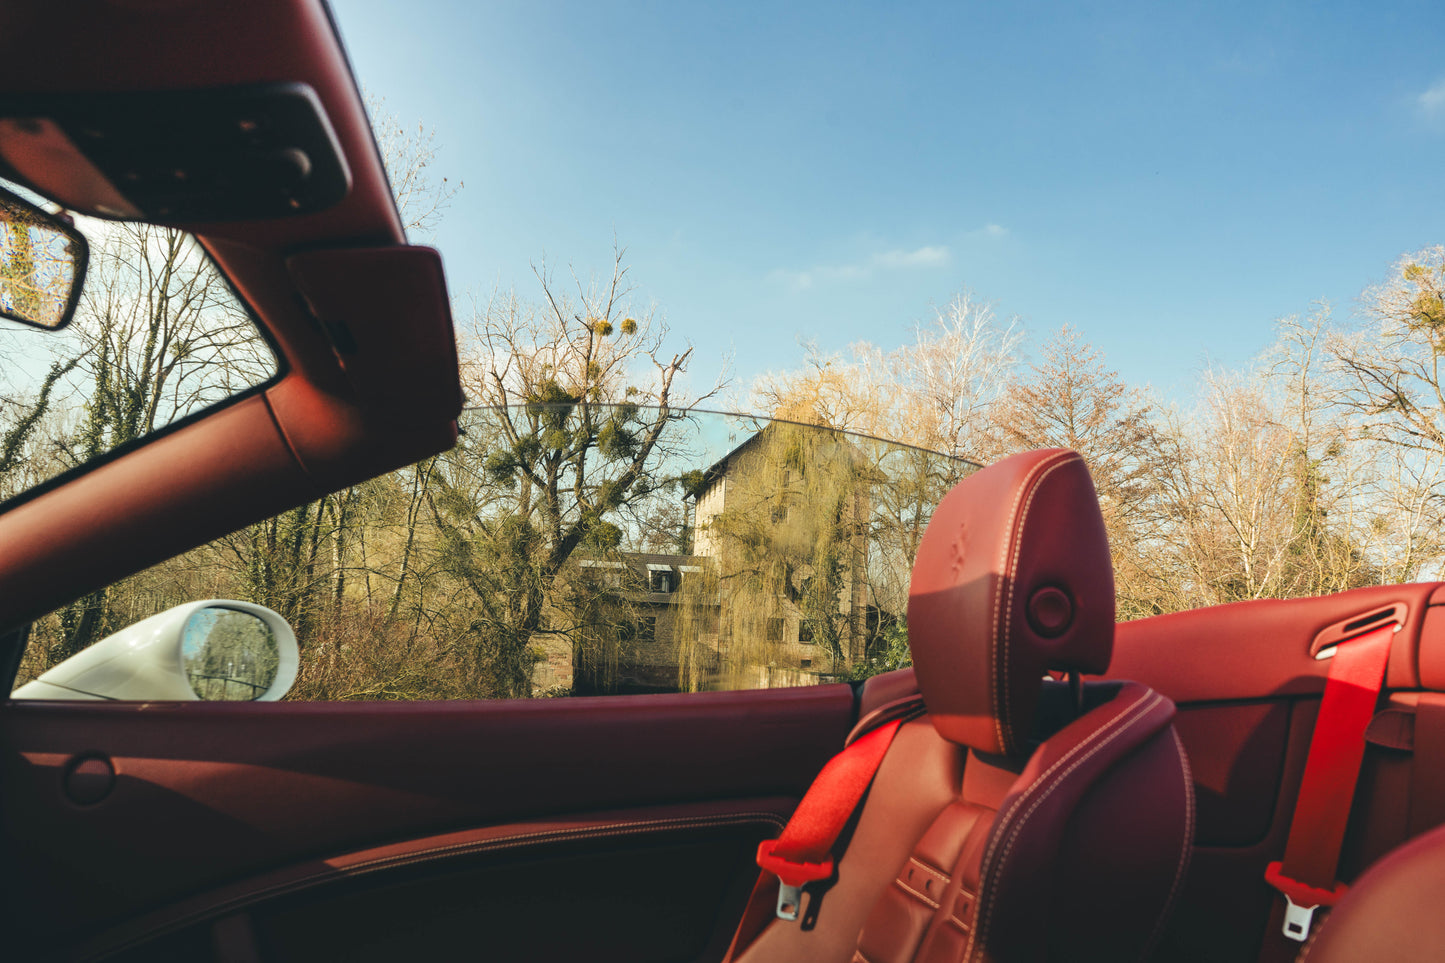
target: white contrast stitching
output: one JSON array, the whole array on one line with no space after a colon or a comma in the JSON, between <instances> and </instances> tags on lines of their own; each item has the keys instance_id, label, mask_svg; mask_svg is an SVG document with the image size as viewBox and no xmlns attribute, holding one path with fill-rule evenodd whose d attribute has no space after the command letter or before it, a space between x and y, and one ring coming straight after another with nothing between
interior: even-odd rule
<instances>
[{"instance_id":1,"label":"white contrast stitching","mask_svg":"<svg viewBox=\"0 0 1445 963\"><path fill-rule=\"evenodd\" d=\"M1171 726L1170 730L1182 768L1186 806L1186 815L1183 844L1174 880L1155 927L1140 958L1146 960L1161 936L1189 863L1194 834L1195 804L1192 781L1192 772L1187 754L1176 730Z\"/></svg>"},{"instance_id":2,"label":"white contrast stitching","mask_svg":"<svg viewBox=\"0 0 1445 963\"><path fill-rule=\"evenodd\" d=\"M909 864L915 866L940 884L940 892L948 886L950 879L948 875L927 865L916 857L910 857ZM904 876L899 876L893 881L901 888L936 910L940 907L940 904L921 890L909 885Z\"/></svg>"},{"instance_id":3,"label":"white contrast stitching","mask_svg":"<svg viewBox=\"0 0 1445 963\"><path fill-rule=\"evenodd\" d=\"M975 927L965 951L965 959L970 959L975 945L981 943L990 923L994 905L993 892L1012 847L1022 827L1038 807L1070 773L1111 742L1163 701L1163 696L1147 689L1138 699L1103 726L1095 730L1057 761L1029 787L999 820L982 864L986 875L980 886L979 895L980 911L988 902L988 911L981 925ZM1039 797L1010 830L1010 838L993 872L987 872L993 864L992 857L1009 823L1028 798L1041 789L1059 767L1095 740L1102 740L1073 763Z\"/></svg>"},{"instance_id":4,"label":"white contrast stitching","mask_svg":"<svg viewBox=\"0 0 1445 963\"><path fill-rule=\"evenodd\" d=\"M973 928L959 917L959 907L970 903L976 899L976 895L961 887L955 899L952 910L947 920L963 933L970 933Z\"/></svg>"},{"instance_id":5,"label":"white contrast stitching","mask_svg":"<svg viewBox=\"0 0 1445 963\"><path fill-rule=\"evenodd\" d=\"M1118 724L1147 698L1152 690L1147 690L1131 704L1119 708L1115 716L1100 726L1065 753L1016 798L1007 809L1000 812L996 818L996 825L1006 824L1016 810L1059 768L1068 762L1074 755L1083 750L1091 741ZM991 859L999 837L995 834L983 858L983 865L987 866ZM981 882L979 896L983 897L983 887Z\"/></svg>"},{"instance_id":6,"label":"white contrast stitching","mask_svg":"<svg viewBox=\"0 0 1445 963\"><path fill-rule=\"evenodd\" d=\"M1004 604L1004 590L996 594L993 624L994 644L991 648L995 662L993 674L994 692L994 715L1001 751L1008 755L1013 749L1013 729L1009 715L1009 632L1012 610L1012 601L1017 568L1022 546L1018 533L1022 530L1035 494L1049 474L1076 459L1083 460L1076 454L1070 453L1051 463L1046 460L1035 466L1019 488L1011 512L999 564L1007 583L1007 602ZM1019 504L1026 492L1028 497L1021 510ZM1000 673L1002 677L1002 701L999 697ZM1010 548L1014 551L1012 559L1007 558ZM1002 621L998 610L1003 603ZM1004 732L1006 726L1008 730L1007 737Z\"/></svg>"},{"instance_id":7,"label":"white contrast stitching","mask_svg":"<svg viewBox=\"0 0 1445 963\"><path fill-rule=\"evenodd\" d=\"M926 905L935 910L939 909L940 904L922 892L909 886L901 879L895 879L894 882L897 886Z\"/></svg>"},{"instance_id":8,"label":"white contrast stitching","mask_svg":"<svg viewBox=\"0 0 1445 963\"><path fill-rule=\"evenodd\" d=\"M1163 697L1155 692L1153 700L1130 719L1055 778L1050 786L1039 796L1011 829L1009 840L1000 856L997 869L991 875L994 884L1001 875L1014 845L1031 816L1056 789L1079 767L1138 722L1146 718L1151 711L1163 701ZM982 926L978 928L981 943L990 925L996 901L991 898Z\"/></svg>"}]
</instances>

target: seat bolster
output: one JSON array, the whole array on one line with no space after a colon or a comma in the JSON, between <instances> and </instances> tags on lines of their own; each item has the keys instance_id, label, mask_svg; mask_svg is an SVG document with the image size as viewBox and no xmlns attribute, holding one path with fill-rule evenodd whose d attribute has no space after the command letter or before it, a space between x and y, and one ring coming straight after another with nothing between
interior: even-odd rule
<instances>
[{"instance_id":1,"label":"seat bolster","mask_svg":"<svg viewBox=\"0 0 1445 963\"><path fill-rule=\"evenodd\" d=\"M1139 684L1123 683L1112 700L1093 709L1041 744L1001 807L976 871L978 899L964 959L1140 959L1152 948L1182 882L1193 842L1193 788L1186 757L1171 724L1176 709L1167 698ZM971 867L961 868L961 883L970 889Z\"/></svg>"},{"instance_id":2,"label":"seat bolster","mask_svg":"<svg viewBox=\"0 0 1445 963\"><path fill-rule=\"evenodd\" d=\"M1385 959L1395 963L1420 963L1445 959L1445 915L1440 912L1441 894L1445 892L1445 827L1439 827L1397 848L1359 878L1315 932L1300 956L1301 963L1360 963Z\"/></svg>"}]
</instances>

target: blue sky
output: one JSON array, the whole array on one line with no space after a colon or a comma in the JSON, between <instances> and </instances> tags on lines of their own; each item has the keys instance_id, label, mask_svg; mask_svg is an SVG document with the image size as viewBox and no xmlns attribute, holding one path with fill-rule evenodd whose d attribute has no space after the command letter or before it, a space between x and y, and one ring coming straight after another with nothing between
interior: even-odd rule
<instances>
[{"instance_id":1,"label":"blue sky","mask_svg":"<svg viewBox=\"0 0 1445 963\"><path fill-rule=\"evenodd\" d=\"M997 4L382 3L377 0L332 0L358 78L403 121L436 129L436 173L466 183L436 234L459 310L498 283L534 294L529 264L540 259L585 273L607 269L614 235L627 250L639 297L656 301L674 331L696 344L695 374L705 377L731 351L739 380L801 363L800 339L835 351L860 338L890 348L964 286L1023 319L1034 344L1065 323L1076 326L1127 379L1180 397L1206 363L1241 366L1271 341L1270 321L1328 298L1347 319L1362 288L1383 279L1400 254L1445 241L1445 55L1445 4L1420 3Z\"/></svg>"}]
</instances>

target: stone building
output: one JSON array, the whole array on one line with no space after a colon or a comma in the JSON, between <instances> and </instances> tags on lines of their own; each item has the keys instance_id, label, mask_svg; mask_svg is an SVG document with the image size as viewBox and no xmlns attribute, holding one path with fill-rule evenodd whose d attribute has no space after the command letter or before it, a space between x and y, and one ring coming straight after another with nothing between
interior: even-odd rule
<instances>
[{"instance_id":1,"label":"stone building","mask_svg":"<svg viewBox=\"0 0 1445 963\"><path fill-rule=\"evenodd\" d=\"M868 547L865 523L870 506L867 479L853 444L824 431L769 424L707 468L687 497L692 554L620 553L576 559L575 579L592 589L572 617L578 628L570 637L539 638L534 686L540 693L554 687L575 694L666 692L687 688L763 688L834 681L847 663L861 658L880 616L870 604L866 576ZM745 571L761 562L781 564L775 585L749 589ZM813 551L826 547L829 582L823 583ZM766 559L739 558L739 541L745 541ZM835 509L820 522L818 503L830 503Z\"/></svg>"}]
</instances>

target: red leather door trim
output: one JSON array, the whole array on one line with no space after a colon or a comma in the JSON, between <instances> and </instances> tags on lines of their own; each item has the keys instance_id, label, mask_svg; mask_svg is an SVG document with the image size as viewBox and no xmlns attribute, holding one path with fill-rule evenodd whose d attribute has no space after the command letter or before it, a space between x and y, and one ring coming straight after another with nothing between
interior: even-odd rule
<instances>
[{"instance_id":1,"label":"red leather door trim","mask_svg":"<svg viewBox=\"0 0 1445 963\"><path fill-rule=\"evenodd\" d=\"M769 835L781 829L796 800L789 798L769 798L586 814L484 827L412 839L300 863L193 896L161 910L138 918L97 937L75 952L77 959L91 959L125 951L172 932L301 892L396 870L426 866L436 873L446 873L450 865L480 855L526 852L529 858L541 859L563 844L605 841L608 847L624 851L636 840L666 836L687 837L708 830L727 827L747 828Z\"/></svg>"},{"instance_id":2,"label":"red leather door trim","mask_svg":"<svg viewBox=\"0 0 1445 963\"><path fill-rule=\"evenodd\" d=\"M1408 613L1393 645L1385 684L1392 689L1419 687L1421 630L1429 602L1439 583L1371 587L1317 598L1251 601L1158 616L1119 624L1108 677L1137 680L1163 693L1183 709L1190 702L1212 702L1322 693L1330 663L1313 660L1308 649L1318 633L1332 625L1400 602L1408 606Z\"/></svg>"},{"instance_id":3,"label":"red leather door trim","mask_svg":"<svg viewBox=\"0 0 1445 963\"><path fill-rule=\"evenodd\" d=\"M477 703L222 704L12 703L0 707L0 826L7 836L6 879L16 886L0 904L9 931L79 939L197 893L294 864L416 837L569 814L780 796L798 798L842 742L853 720L854 694L848 685L784 690ZM63 799L61 776L70 760L81 754L105 755L115 764L116 786L102 802L80 807Z\"/></svg>"}]
</instances>

